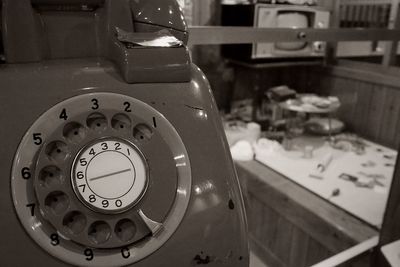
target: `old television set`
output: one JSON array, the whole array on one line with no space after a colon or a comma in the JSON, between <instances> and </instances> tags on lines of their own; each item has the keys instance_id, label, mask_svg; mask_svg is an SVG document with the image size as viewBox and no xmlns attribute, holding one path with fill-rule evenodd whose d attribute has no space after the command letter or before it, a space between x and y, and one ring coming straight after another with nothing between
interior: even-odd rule
<instances>
[{"instance_id":1,"label":"old television set","mask_svg":"<svg viewBox=\"0 0 400 267\"><path fill-rule=\"evenodd\" d=\"M250 26L264 28L327 28L329 24L330 13L322 8L314 6L281 5L267 4L254 4L250 5L222 5L222 26ZM287 42L265 43L230 45L223 45L222 50L223 56L234 59L247 60L259 60L271 58L315 57L320 57L324 55L325 47L325 43L317 41L315 42L300 42Z\"/></svg>"}]
</instances>

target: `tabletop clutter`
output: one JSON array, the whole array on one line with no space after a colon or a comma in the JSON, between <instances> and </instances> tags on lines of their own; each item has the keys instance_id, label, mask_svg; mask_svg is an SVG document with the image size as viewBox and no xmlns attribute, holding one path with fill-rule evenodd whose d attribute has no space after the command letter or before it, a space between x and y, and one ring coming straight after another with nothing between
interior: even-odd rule
<instances>
[{"instance_id":1,"label":"tabletop clutter","mask_svg":"<svg viewBox=\"0 0 400 267\"><path fill-rule=\"evenodd\" d=\"M340 106L340 100L331 96L325 97L308 94L296 94L293 90L286 87L278 87L268 92L273 112L267 127L259 123L240 120L240 114L231 114L224 117L224 126L233 159L239 161L256 160L315 193L355 215L370 224L379 228L381 224L398 152L366 140L352 133L343 133L344 123L333 117L334 113Z\"/></svg>"}]
</instances>

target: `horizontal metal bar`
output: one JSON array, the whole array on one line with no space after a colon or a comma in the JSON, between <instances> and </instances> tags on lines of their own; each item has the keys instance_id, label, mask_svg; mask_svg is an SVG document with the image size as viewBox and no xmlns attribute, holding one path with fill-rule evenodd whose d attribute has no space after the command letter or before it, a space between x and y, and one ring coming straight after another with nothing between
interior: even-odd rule
<instances>
[{"instance_id":1,"label":"horizontal metal bar","mask_svg":"<svg viewBox=\"0 0 400 267\"><path fill-rule=\"evenodd\" d=\"M209 26L211 27L199 26L194 26L189 28L189 45L197 45L238 44L264 42L283 42L310 41L391 41L400 41L400 30L378 29L373 28L341 29L314 29L308 28L304 29L274 28L237 27Z\"/></svg>"},{"instance_id":2,"label":"horizontal metal bar","mask_svg":"<svg viewBox=\"0 0 400 267\"><path fill-rule=\"evenodd\" d=\"M360 0L349 0L345 1L341 1L340 5L372 5L377 6L387 4L391 4L392 2L392 0Z\"/></svg>"}]
</instances>

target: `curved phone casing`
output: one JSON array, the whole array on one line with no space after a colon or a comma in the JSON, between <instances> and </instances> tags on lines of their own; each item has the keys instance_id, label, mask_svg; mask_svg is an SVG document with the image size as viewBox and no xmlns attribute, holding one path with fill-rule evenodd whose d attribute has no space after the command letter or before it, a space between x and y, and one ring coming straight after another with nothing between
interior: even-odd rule
<instances>
[{"instance_id":1,"label":"curved phone casing","mask_svg":"<svg viewBox=\"0 0 400 267\"><path fill-rule=\"evenodd\" d=\"M7 266L22 266L34 263L39 266L67 266L46 253L34 243L21 227L15 214L10 194L10 181L9 177L14 154L22 137L29 126L48 108L63 100L79 94L94 92L113 92L131 96L151 105L163 114L174 126L181 137L189 154L192 168L192 196L186 214L177 231L166 244L153 254L134 266L189 266L209 260L209 266L248 266L247 233L243 204L240 190L216 107L207 80L197 67L191 66L192 79L190 83L146 84L127 84L119 77L118 73L108 61L72 60L70 61L57 61L45 64L6 65L0 68L0 79L2 86L0 109L2 130L0 136L3 145L0 166L1 177L0 188L0 212L2 217L0 227L3 231L0 247L3 257L1 262ZM199 115L201 110L206 116Z\"/></svg>"},{"instance_id":2,"label":"curved phone casing","mask_svg":"<svg viewBox=\"0 0 400 267\"><path fill-rule=\"evenodd\" d=\"M187 33L186 24L178 5L172 0L154 0L150 1L128 0L26 0L19 1L2 0L2 29L5 54L8 63L24 63L58 59L96 57L106 58L114 63L126 82L130 83L159 82L188 82L190 78L190 59L188 50L185 46L175 47L165 47L137 46L130 48L116 38L116 27L128 32L155 32L166 28L172 35L186 43L187 39ZM160 8L153 8L156 4ZM168 15L167 19L161 18ZM137 9L142 11L137 13Z\"/></svg>"},{"instance_id":3,"label":"curved phone casing","mask_svg":"<svg viewBox=\"0 0 400 267\"><path fill-rule=\"evenodd\" d=\"M241 192L215 102L208 82L202 71L192 64L186 47L170 48L128 48L116 39L114 29L117 26L134 33L139 25L149 25L142 28L147 31L153 26L157 28L172 22L170 29L184 39L188 36L186 25L175 1L107 0L3 0L3 39L7 64L0 65L0 122L1 126L0 137L2 148L0 165L0 228L3 232L0 247L3 266L68 266L38 246L27 234L21 225L15 211L11 196L10 175L14 157L20 142L29 127L46 111L58 103L77 95L100 92L112 92L136 98L160 112L174 127L185 145L190 161L192 176L192 187L188 208L177 230L162 247L146 258L130 266L194 266L206 264L210 266L248 266L247 224ZM156 5L173 13L174 17L146 19L137 10L149 10L148 15L154 14Z\"/></svg>"}]
</instances>

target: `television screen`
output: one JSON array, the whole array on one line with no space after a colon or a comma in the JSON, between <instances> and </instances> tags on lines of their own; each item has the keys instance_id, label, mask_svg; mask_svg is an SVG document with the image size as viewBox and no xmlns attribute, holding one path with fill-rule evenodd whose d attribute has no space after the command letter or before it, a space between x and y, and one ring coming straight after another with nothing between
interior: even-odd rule
<instances>
[{"instance_id":1,"label":"television screen","mask_svg":"<svg viewBox=\"0 0 400 267\"><path fill-rule=\"evenodd\" d=\"M277 14L277 21L276 28L308 28L310 24L308 15L306 12L290 11L285 11ZM275 48L281 50L285 50L289 51L300 50L306 47L307 43L305 42L279 42L275 44Z\"/></svg>"}]
</instances>

